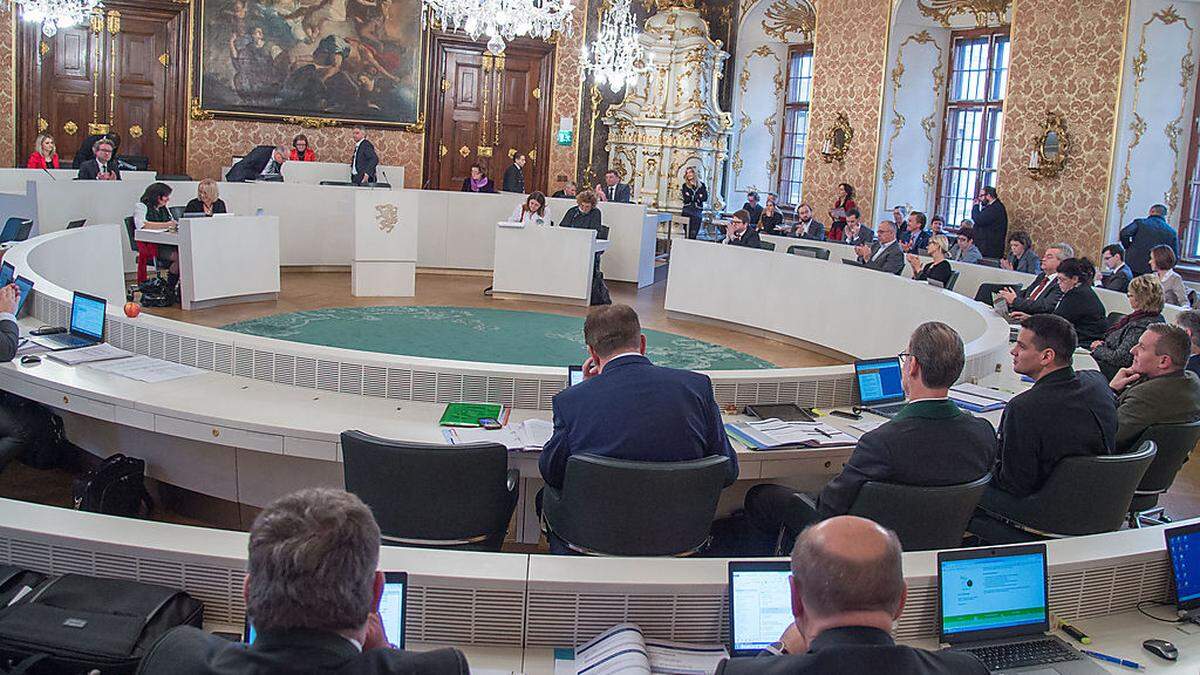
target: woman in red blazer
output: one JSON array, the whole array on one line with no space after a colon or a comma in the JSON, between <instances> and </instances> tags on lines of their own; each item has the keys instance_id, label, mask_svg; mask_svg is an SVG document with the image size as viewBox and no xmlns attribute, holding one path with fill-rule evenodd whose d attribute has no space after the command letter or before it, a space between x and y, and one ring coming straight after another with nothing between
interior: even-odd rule
<instances>
[{"instance_id":1,"label":"woman in red blazer","mask_svg":"<svg viewBox=\"0 0 1200 675\"><path fill-rule=\"evenodd\" d=\"M299 134L293 138L293 147L288 158L292 161L306 161L310 162L316 160L314 151L309 146L309 142L305 134Z\"/></svg>"},{"instance_id":2,"label":"woman in red blazer","mask_svg":"<svg viewBox=\"0 0 1200 675\"><path fill-rule=\"evenodd\" d=\"M38 169L59 168L59 160L56 150L55 142L51 136L47 134L40 134L36 137L35 144L35 150L30 156L27 162L27 168Z\"/></svg>"},{"instance_id":3,"label":"woman in red blazer","mask_svg":"<svg viewBox=\"0 0 1200 675\"><path fill-rule=\"evenodd\" d=\"M841 194L835 203L834 208L830 210L831 224L828 239L832 241L842 241L846 223L845 213L857 207L854 198L854 189L849 183L842 183L838 186Z\"/></svg>"}]
</instances>

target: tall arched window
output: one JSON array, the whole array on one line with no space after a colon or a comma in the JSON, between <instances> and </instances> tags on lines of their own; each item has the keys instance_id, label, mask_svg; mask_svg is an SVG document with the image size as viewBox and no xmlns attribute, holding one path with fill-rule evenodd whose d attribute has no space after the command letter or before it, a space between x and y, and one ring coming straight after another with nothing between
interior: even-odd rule
<instances>
[{"instance_id":1,"label":"tall arched window","mask_svg":"<svg viewBox=\"0 0 1200 675\"><path fill-rule=\"evenodd\" d=\"M813 50L812 45L794 45L789 47L787 96L785 102L781 141L781 163L778 190L781 203L795 205L801 203L803 191L804 157L807 143L809 115L812 87L812 68Z\"/></svg>"}]
</instances>

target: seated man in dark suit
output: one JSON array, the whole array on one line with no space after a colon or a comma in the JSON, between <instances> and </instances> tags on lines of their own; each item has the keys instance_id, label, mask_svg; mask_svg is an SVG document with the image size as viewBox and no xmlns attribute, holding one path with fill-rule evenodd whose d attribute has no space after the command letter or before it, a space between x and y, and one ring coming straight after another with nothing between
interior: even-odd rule
<instances>
[{"instance_id":1,"label":"seated man in dark suit","mask_svg":"<svg viewBox=\"0 0 1200 675\"><path fill-rule=\"evenodd\" d=\"M1147 428L1153 425L1184 423L1200 419L1200 380L1186 368L1191 349L1191 339L1184 329L1163 323L1150 324L1130 351L1133 356L1133 365L1120 370L1110 383L1112 390L1118 393L1117 408L1118 427L1116 438L1116 452L1121 453L1135 450L1134 445Z\"/></svg>"},{"instance_id":2,"label":"seated man in dark suit","mask_svg":"<svg viewBox=\"0 0 1200 675\"><path fill-rule=\"evenodd\" d=\"M1036 314L1048 314L1053 312L1063 294L1057 280L1058 265L1063 261L1074 257L1074 250L1068 243L1058 243L1047 247L1042 258L1042 271L1038 274L1030 285L1017 292L1010 288L998 289L997 294L1004 298L1014 321L1019 321Z\"/></svg>"},{"instance_id":3,"label":"seated man in dark suit","mask_svg":"<svg viewBox=\"0 0 1200 675\"><path fill-rule=\"evenodd\" d=\"M266 176L278 177L289 154L288 150L282 146L264 146L257 147L231 167L224 179L228 182L244 182L257 180L261 177Z\"/></svg>"},{"instance_id":4,"label":"seated man in dark suit","mask_svg":"<svg viewBox=\"0 0 1200 675\"><path fill-rule=\"evenodd\" d=\"M246 611L258 634L253 645L230 641L189 626L174 628L158 640L144 657L137 672L147 674L204 675L252 673L336 673L343 674L423 673L468 674L468 665L462 653L451 648L425 652L405 652L391 648L377 612L385 581L384 572L377 571L381 532L369 508L354 495L336 489L310 488L275 499L258 516L251 527L245 587Z\"/></svg>"},{"instance_id":5,"label":"seated man in dark suit","mask_svg":"<svg viewBox=\"0 0 1200 675\"><path fill-rule=\"evenodd\" d=\"M584 322L584 338L590 354L583 367L585 381L558 393L553 400L553 435L544 447L539 460L540 473L548 486L562 489L568 458L575 454L587 454L628 460L666 462L695 460L712 455L729 456L727 485L734 483L738 474L737 460L724 429L721 413L715 400L710 379L698 373L655 366L644 356L646 345L635 310L626 305L616 304L593 308Z\"/></svg>"},{"instance_id":6,"label":"seated man in dark suit","mask_svg":"<svg viewBox=\"0 0 1200 675\"><path fill-rule=\"evenodd\" d=\"M351 182L355 185L360 185L377 182L376 172L379 161L376 150L371 141L367 139L365 127L356 126L352 132L355 145L351 163Z\"/></svg>"},{"instance_id":7,"label":"seated man in dark suit","mask_svg":"<svg viewBox=\"0 0 1200 675\"><path fill-rule=\"evenodd\" d=\"M830 674L867 673L874 675L987 675L988 669L968 652L928 651L895 643L891 633L905 606L907 590L903 572L901 544L895 534L871 521L853 516L838 516L806 529L797 541L791 557L791 603L794 620L779 641L759 657L726 660L717 668L718 675Z\"/></svg>"},{"instance_id":8,"label":"seated man in dark suit","mask_svg":"<svg viewBox=\"0 0 1200 675\"><path fill-rule=\"evenodd\" d=\"M999 490L1016 497L1025 497L1038 491L1061 459L1072 456L1090 456L1113 454L1117 432L1117 416L1115 402L1101 374L1096 371L1075 371L1071 364L1077 344L1077 333L1068 321L1056 315L1047 314L1030 317L1024 320L1012 351L1014 371L1036 380L1030 389L1014 397L1006 407L1001 420L998 464L988 491Z\"/></svg>"},{"instance_id":9,"label":"seated man in dark suit","mask_svg":"<svg viewBox=\"0 0 1200 675\"><path fill-rule=\"evenodd\" d=\"M854 247L862 245L868 245L874 241L875 237L874 233L871 229L861 222L861 211L855 207L846 211L846 225L843 232L843 242Z\"/></svg>"},{"instance_id":10,"label":"seated man in dark suit","mask_svg":"<svg viewBox=\"0 0 1200 675\"><path fill-rule=\"evenodd\" d=\"M1186 369L1200 377L1200 312L1189 310L1180 313L1175 320L1175 324L1184 330L1190 338L1190 355L1187 361Z\"/></svg>"},{"instance_id":11,"label":"seated man in dark suit","mask_svg":"<svg viewBox=\"0 0 1200 675\"><path fill-rule=\"evenodd\" d=\"M749 214L743 210L739 210L732 215L728 226L724 243L731 245L758 249L762 248L761 239L757 230L749 227Z\"/></svg>"},{"instance_id":12,"label":"seated man in dark suit","mask_svg":"<svg viewBox=\"0 0 1200 675\"><path fill-rule=\"evenodd\" d=\"M899 235L900 247L907 253L917 253L927 248L932 233L926 228L927 218L923 212L914 211L907 216L907 224L905 228Z\"/></svg>"},{"instance_id":13,"label":"seated man in dark suit","mask_svg":"<svg viewBox=\"0 0 1200 675\"><path fill-rule=\"evenodd\" d=\"M1103 267L1099 282L1102 287L1114 291L1124 293L1128 292L1129 285L1133 278L1133 273L1129 265L1124 262L1125 250L1121 244L1111 244L1102 249L1102 259Z\"/></svg>"},{"instance_id":14,"label":"seated man in dark suit","mask_svg":"<svg viewBox=\"0 0 1200 675\"><path fill-rule=\"evenodd\" d=\"M757 485L749 491L745 500L746 514L763 530L775 534L782 528L793 537L814 521L848 513L864 483L873 481L922 486L942 486L969 483L987 474L996 458L996 433L989 422L961 410L948 398L948 389L959 379L965 364L964 346L960 337L951 327L939 322L927 322L918 327L911 336L902 368L902 384L910 402L888 423L863 435L839 474L822 491L815 504L792 489L777 485Z\"/></svg>"},{"instance_id":15,"label":"seated man in dark suit","mask_svg":"<svg viewBox=\"0 0 1200 675\"><path fill-rule=\"evenodd\" d=\"M114 157L116 145L106 137L102 137L93 144L94 158L83 163L79 168L76 180L121 180L120 172L117 161Z\"/></svg>"},{"instance_id":16,"label":"seated man in dark suit","mask_svg":"<svg viewBox=\"0 0 1200 675\"><path fill-rule=\"evenodd\" d=\"M871 269L899 275L905 266L905 255L896 237L896 227L891 221L884 220L878 224L876 234L878 238L875 242L869 244L865 243L855 247L855 251L859 262Z\"/></svg>"},{"instance_id":17,"label":"seated man in dark suit","mask_svg":"<svg viewBox=\"0 0 1200 675\"><path fill-rule=\"evenodd\" d=\"M818 241L825 241L827 237L825 225L815 219L812 208L808 203L802 203L797 208L797 224L795 228L796 237Z\"/></svg>"},{"instance_id":18,"label":"seated man in dark suit","mask_svg":"<svg viewBox=\"0 0 1200 675\"><path fill-rule=\"evenodd\" d=\"M605 184L596 186L597 197L602 201L621 203L632 203L632 193L631 186L620 182L620 178L618 174L615 170L610 169L605 172Z\"/></svg>"}]
</instances>

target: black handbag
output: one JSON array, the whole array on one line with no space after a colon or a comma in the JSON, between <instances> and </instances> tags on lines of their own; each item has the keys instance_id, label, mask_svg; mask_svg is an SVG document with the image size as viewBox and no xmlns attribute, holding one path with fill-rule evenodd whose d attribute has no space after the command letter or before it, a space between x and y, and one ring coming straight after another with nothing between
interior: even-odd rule
<instances>
[{"instance_id":1,"label":"black handbag","mask_svg":"<svg viewBox=\"0 0 1200 675\"><path fill-rule=\"evenodd\" d=\"M132 581L68 574L47 579L9 606L0 608L0 668L12 673L76 675L98 670L101 675L124 675L134 673L142 657L165 632L179 625L202 626L203 604L181 590Z\"/></svg>"},{"instance_id":2,"label":"black handbag","mask_svg":"<svg viewBox=\"0 0 1200 675\"><path fill-rule=\"evenodd\" d=\"M93 470L73 481L72 490L75 509L85 511L130 517L149 515L153 509L153 502L145 487L144 476L145 464L143 460L126 456L119 453L109 457Z\"/></svg>"}]
</instances>

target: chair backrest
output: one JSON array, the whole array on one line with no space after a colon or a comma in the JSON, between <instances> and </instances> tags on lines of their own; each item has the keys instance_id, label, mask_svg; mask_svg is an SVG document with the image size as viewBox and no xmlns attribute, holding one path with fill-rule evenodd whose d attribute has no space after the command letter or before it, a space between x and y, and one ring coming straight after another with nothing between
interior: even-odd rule
<instances>
[{"instance_id":1,"label":"chair backrest","mask_svg":"<svg viewBox=\"0 0 1200 675\"><path fill-rule=\"evenodd\" d=\"M124 222L131 250L137 253L138 251L137 243L135 237L136 228L134 219L131 215L124 218Z\"/></svg>"},{"instance_id":2,"label":"chair backrest","mask_svg":"<svg viewBox=\"0 0 1200 675\"><path fill-rule=\"evenodd\" d=\"M953 291L954 288L960 276L960 271L953 271L949 278L944 287L947 291Z\"/></svg>"},{"instance_id":3,"label":"chair backrest","mask_svg":"<svg viewBox=\"0 0 1200 675\"><path fill-rule=\"evenodd\" d=\"M1139 438L1134 447L1139 447L1143 442L1152 441L1158 448L1153 461L1139 483L1137 493L1158 494L1166 492L1172 484L1178 472L1200 440L1200 420L1188 423L1151 425Z\"/></svg>"},{"instance_id":4,"label":"chair backrest","mask_svg":"<svg viewBox=\"0 0 1200 675\"><path fill-rule=\"evenodd\" d=\"M760 248L764 250L775 251L776 247L775 243L766 241L760 241Z\"/></svg>"},{"instance_id":5,"label":"chair backrest","mask_svg":"<svg viewBox=\"0 0 1200 675\"><path fill-rule=\"evenodd\" d=\"M1106 327L1110 328L1127 315L1120 312L1109 312L1106 317Z\"/></svg>"},{"instance_id":6,"label":"chair backrest","mask_svg":"<svg viewBox=\"0 0 1200 675\"><path fill-rule=\"evenodd\" d=\"M809 257L821 260L830 260L831 251L825 248L800 245L793 245L788 248L787 253L793 255L797 255L805 257Z\"/></svg>"},{"instance_id":7,"label":"chair backrest","mask_svg":"<svg viewBox=\"0 0 1200 675\"><path fill-rule=\"evenodd\" d=\"M861 488L848 514L870 519L894 531L897 535L905 551L953 548L961 546L963 535L974 511L992 475L987 474L976 480L965 484L930 487L868 481Z\"/></svg>"},{"instance_id":8,"label":"chair backrest","mask_svg":"<svg viewBox=\"0 0 1200 675\"><path fill-rule=\"evenodd\" d=\"M1070 457L1060 460L1043 486L1038 492L1019 502L1018 513L1008 514L1012 520L1037 533L1063 536L1086 535L1114 531L1120 528L1128 512L1135 490L1154 459L1157 449L1154 441L1145 441L1134 451L1120 455Z\"/></svg>"},{"instance_id":9,"label":"chair backrest","mask_svg":"<svg viewBox=\"0 0 1200 675\"><path fill-rule=\"evenodd\" d=\"M20 228L23 219L18 217L11 217L7 219L3 228L0 232L0 243L11 241L15 240Z\"/></svg>"},{"instance_id":10,"label":"chair backrest","mask_svg":"<svg viewBox=\"0 0 1200 675\"><path fill-rule=\"evenodd\" d=\"M27 240L32 231L33 221L29 219L24 219L19 223L17 232L14 241L23 241Z\"/></svg>"},{"instance_id":11,"label":"chair backrest","mask_svg":"<svg viewBox=\"0 0 1200 675\"><path fill-rule=\"evenodd\" d=\"M575 455L568 459L562 491L551 496L548 490L543 512L553 532L570 544L587 551L612 555L647 556L675 555L694 551L706 542L727 471L728 457L712 456L686 462L640 462L588 455Z\"/></svg>"},{"instance_id":12,"label":"chair backrest","mask_svg":"<svg viewBox=\"0 0 1200 675\"><path fill-rule=\"evenodd\" d=\"M385 537L417 543L455 545L481 540L509 519L507 482L508 452L504 445L491 443L454 446L394 441L352 430L341 433L345 489L361 498L372 510Z\"/></svg>"}]
</instances>

